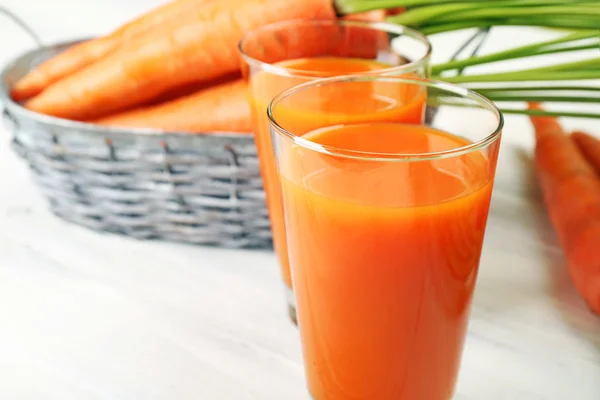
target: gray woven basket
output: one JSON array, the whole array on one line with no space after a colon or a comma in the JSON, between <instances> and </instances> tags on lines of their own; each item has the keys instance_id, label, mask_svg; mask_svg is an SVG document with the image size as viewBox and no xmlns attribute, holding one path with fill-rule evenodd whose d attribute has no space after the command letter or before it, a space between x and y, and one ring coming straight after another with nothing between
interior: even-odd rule
<instances>
[{"instance_id":1,"label":"gray woven basket","mask_svg":"<svg viewBox=\"0 0 600 400\"><path fill-rule=\"evenodd\" d=\"M192 134L135 129L111 129L50 117L29 111L10 99L9 88L21 77L42 61L48 59L74 43L65 43L28 52L7 66L1 74L0 99L4 105L4 118L13 133L13 148L29 165L36 183L55 214L64 219L95 230L119 233L142 239L158 239L230 247L271 247L271 235L254 141L251 135L223 133Z\"/></svg>"},{"instance_id":2,"label":"gray woven basket","mask_svg":"<svg viewBox=\"0 0 600 400\"><path fill-rule=\"evenodd\" d=\"M25 31L41 47L22 56L5 67L0 77L0 100L4 105L3 116L13 134L13 148L29 165L35 181L55 214L64 219L95 230L124 234L141 239L158 239L238 248L247 247L259 248L272 247L271 234L253 136L219 132L202 134L134 129L112 129L55 118L31 112L11 100L9 94L10 87L21 77L33 68L76 42L44 47L33 29L9 10L0 6L0 14L4 14ZM471 57L479 51L489 32L489 27L479 30L457 50L453 60L475 43Z\"/></svg>"}]
</instances>

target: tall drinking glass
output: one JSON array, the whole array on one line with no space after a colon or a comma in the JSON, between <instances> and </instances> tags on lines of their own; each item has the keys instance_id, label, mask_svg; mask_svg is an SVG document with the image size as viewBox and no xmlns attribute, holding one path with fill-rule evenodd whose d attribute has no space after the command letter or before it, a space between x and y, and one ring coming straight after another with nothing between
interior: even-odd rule
<instances>
[{"instance_id":1,"label":"tall drinking glass","mask_svg":"<svg viewBox=\"0 0 600 400\"><path fill-rule=\"evenodd\" d=\"M346 76L310 82L285 91L273 100L268 110L281 182L289 260L293 279L308 388L314 400L449 400L453 396L483 242L503 123L501 114L489 100L467 89L435 81L377 76ZM425 116L422 122L405 123L405 116L421 110ZM308 120L304 115L320 116Z\"/></svg>"},{"instance_id":2,"label":"tall drinking glass","mask_svg":"<svg viewBox=\"0 0 600 400\"><path fill-rule=\"evenodd\" d=\"M279 93L293 86L318 78L350 74L372 74L428 76L431 47L425 36L411 29L392 24L345 21L319 21L291 20L264 26L247 34L240 43L244 76L249 80L250 96L253 112L255 136L263 181L265 189L275 249L285 285L290 315L295 322L296 314L287 254L281 196L266 112L268 103Z\"/></svg>"}]
</instances>

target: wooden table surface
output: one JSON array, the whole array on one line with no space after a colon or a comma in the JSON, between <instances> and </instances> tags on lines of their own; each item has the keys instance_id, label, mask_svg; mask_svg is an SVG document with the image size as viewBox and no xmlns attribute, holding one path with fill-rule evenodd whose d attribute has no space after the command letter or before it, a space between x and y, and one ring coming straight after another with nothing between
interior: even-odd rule
<instances>
[{"instance_id":1,"label":"wooden table surface","mask_svg":"<svg viewBox=\"0 0 600 400\"><path fill-rule=\"evenodd\" d=\"M156 242L144 242L92 232L66 223L51 215L30 179L27 167L10 151L8 132L0 130L0 383L0 399L89 400L307 399L297 329L288 321L276 261L271 252L226 250ZM591 315L571 287L561 255L541 204L531 170L531 129L526 118L508 116L505 131L479 277L456 400L600 400L600 319ZM103 32L160 1L72 0L41 2L34 0L0 0L0 6L8 6L30 22L47 42ZM4 62L32 44L26 37L0 16L0 62ZM486 51L508 47L522 39L533 40L553 33L512 28L495 32L486 46ZM437 58L443 59L463 35L451 34L433 41ZM599 122L566 119L566 126L585 128L600 134Z\"/></svg>"}]
</instances>

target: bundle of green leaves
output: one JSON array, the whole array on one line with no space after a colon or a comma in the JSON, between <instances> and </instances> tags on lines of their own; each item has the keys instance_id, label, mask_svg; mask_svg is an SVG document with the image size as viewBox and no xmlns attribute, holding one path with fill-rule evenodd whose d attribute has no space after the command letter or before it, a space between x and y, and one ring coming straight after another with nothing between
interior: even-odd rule
<instances>
[{"instance_id":1,"label":"bundle of green leaves","mask_svg":"<svg viewBox=\"0 0 600 400\"><path fill-rule=\"evenodd\" d=\"M467 86L481 93L499 104L503 112L512 113L600 118L599 112L548 111L532 110L525 108L503 108L501 103L514 102L575 103L600 103L600 86L592 84L572 85L566 82L580 80L600 83L600 1L596 0L429 0L335 0L338 11L343 14L382 9L406 8L404 12L388 17L388 22L409 26L430 36L451 31L477 28L481 31L500 26L533 26L567 30L561 37L489 54L472 56L464 59L455 59L433 66L432 73L434 78ZM582 60L567 62L562 61L542 67L494 73L478 74L463 72L464 68L511 60L554 54L565 54L581 52L587 56Z\"/></svg>"}]
</instances>

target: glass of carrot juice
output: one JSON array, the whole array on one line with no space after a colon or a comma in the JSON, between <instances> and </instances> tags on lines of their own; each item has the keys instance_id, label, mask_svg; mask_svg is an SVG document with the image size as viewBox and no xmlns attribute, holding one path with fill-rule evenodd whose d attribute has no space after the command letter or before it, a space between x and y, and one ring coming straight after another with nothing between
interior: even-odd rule
<instances>
[{"instance_id":1,"label":"glass of carrot juice","mask_svg":"<svg viewBox=\"0 0 600 400\"><path fill-rule=\"evenodd\" d=\"M247 34L241 41L239 47L243 65L242 70L249 83L249 94L253 112L255 137L273 236L274 245L286 290L290 317L295 323L296 317L295 306L285 238L285 232L280 190L266 110L269 102L278 94L291 87L314 79L349 74L371 74L428 76L431 47L426 37L416 31L398 25L350 21L292 20L264 26Z\"/></svg>"},{"instance_id":2,"label":"glass of carrot juice","mask_svg":"<svg viewBox=\"0 0 600 400\"><path fill-rule=\"evenodd\" d=\"M501 114L491 101L467 89L431 80L380 76L344 76L309 82L283 92L272 101L268 110L281 185L289 260L293 280L308 388L314 400L451 400L457 377L484 236L503 123Z\"/></svg>"}]
</instances>

